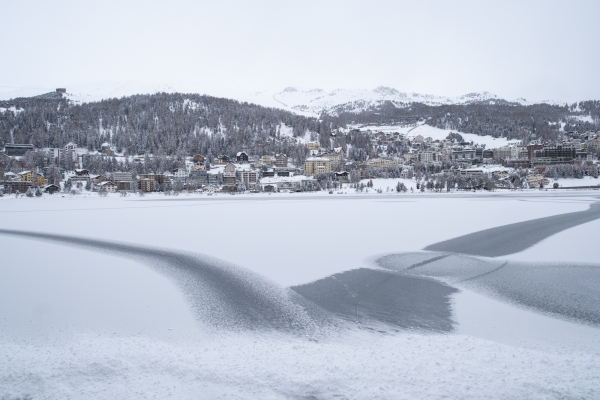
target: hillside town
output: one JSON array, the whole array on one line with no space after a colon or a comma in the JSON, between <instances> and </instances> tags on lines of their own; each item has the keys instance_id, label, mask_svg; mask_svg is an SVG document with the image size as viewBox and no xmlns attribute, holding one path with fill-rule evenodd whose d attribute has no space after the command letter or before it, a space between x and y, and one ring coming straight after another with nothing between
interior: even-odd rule
<instances>
[{"instance_id":1,"label":"hillside town","mask_svg":"<svg viewBox=\"0 0 600 400\"><path fill-rule=\"evenodd\" d=\"M35 148L30 144L6 144L0 155L1 194L18 194L32 197L57 193L80 194L86 191L100 194L119 193L124 196L130 193L162 192L166 194L177 194L183 191L212 193L277 192L308 192L346 188L358 191L369 190L369 179L402 179L397 185L392 183L392 191L407 191L410 187L404 182L414 182L410 190L433 191L520 189L537 189L546 187L552 179L598 177L598 154L600 147L600 135L595 132L567 132L562 141L550 143L534 140L527 143L516 141L494 149L463 140L461 134L452 132L443 140L397 132L363 131L357 128L348 132L334 132L331 136L364 133L380 156L374 157L349 157L348 153L356 152L356 147L330 147L325 149L319 141L306 141L308 157L303 160L292 159L285 154L250 154L242 149L235 154L213 156L198 154L176 157L146 154L133 156L120 154L108 143L104 143L95 152L70 141L60 148ZM554 183L553 188L560 188L559 183Z\"/></svg>"}]
</instances>

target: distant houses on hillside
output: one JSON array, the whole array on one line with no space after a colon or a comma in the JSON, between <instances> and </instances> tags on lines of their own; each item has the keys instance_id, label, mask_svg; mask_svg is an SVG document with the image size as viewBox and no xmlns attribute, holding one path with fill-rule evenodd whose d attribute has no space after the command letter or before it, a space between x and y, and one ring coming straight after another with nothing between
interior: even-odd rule
<instances>
[{"instance_id":1,"label":"distant houses on hillside","mask_svg":"<svg viewBox=\"0 0 600 400\"><path fill-rule=\"evenodd\" d=\"M592 131L582 134L574 133L560 142L544 143L534 140L526 144L518 142L491 149L465 142L459 133L451 133L443 140L418 135L412 136L395 132L366 132L376 154L368 154L356 150L352 145L324 148L318 141L306 142L306 154L292 157L284 153L252 154L242 149L233 155L221 154L215 157L209 154L194 154L184 158L148 154L128 156L119 153L107 142L102 143L96 153L81 148L72 141L59 148L36 149L32 144L6 144L0 155L0 168L1 188L5 193L26 192L31 189L46 188L46 192L90 190L109 193L130 191L161 192L188 190L236 192L243 191L310 191L380 177L394 177L408 179L422 175L447 174L478 180L484 174L480 166L498 164L508 169L503 173L491 174L498 187L512 187L516 184L531 187L548 185L548 178L560 175L578 177L598 175L597 155L600 150L600 136ZM515 178L514 171L521 171L519 177Z\"/></svg>"}]
</instances>

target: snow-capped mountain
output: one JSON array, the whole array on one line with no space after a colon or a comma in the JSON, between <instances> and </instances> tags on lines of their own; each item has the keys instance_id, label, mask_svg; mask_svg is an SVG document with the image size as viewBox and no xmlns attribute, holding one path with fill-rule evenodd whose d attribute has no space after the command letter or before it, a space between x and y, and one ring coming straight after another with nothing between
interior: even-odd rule
<instances>
[{"instance_id":1,"label":"snow-capped mountain","mask_svg":"<svg viewBox=\"0 0 600 400\"><path fill-rule=\"evenodd\" d=\"M342 112L351 112L355 113L375 108L389 102L396 107L408 107L413 103L421 103L432 106L454 104L459 105L485 102L486 104L509 103L527 105L531 103L524 99L507 100L488 92L471 93L456 97L401 92L393 88L381 86L372 90L364 89L337 89L330 92L320 89L310 89L295 87L288 87L279 92L267 91L256 91L252 92L212 87L191 83L172 83L152 84L130 81L124 82L92 82L66 85L66 92L63 96L76 103L84 103L98 101L105 99L140 94L153 94L158 92L175 93L196 93L238 100L269 107L286 109L307 116L318 116L324 113L336 115ZM6 88L0 91L0 101L20 97L33 97L55 91L52 87ZM544 101L544 103L555 104L555 102Z\"/></svg>"},{"instance_id":2,"label":"snow-capped mountain","mask_svg":"<svg viewBox=\"0 0 600 400\"><path fill-rule=\"evenodd\" d=\"M330 114L336 114L340 111L359 112L379 105L383 102L391 102L397 107L406 107L416 102L433 106L451 104L467 104L485 102L493 103L507 101L490 92L471 93L456 97L439 96L426 94L400 92L393 88L380 86L372 90L360 89L356 90L338 89L328 93L321 89L305 89L294 87L289 87L280 92L273 95L274 99L285 106L298 111L309 112L315 114L320 114L324 112ZM516 99L513 103L527 104L526 99Z\"/></svg>"}]
</instances>

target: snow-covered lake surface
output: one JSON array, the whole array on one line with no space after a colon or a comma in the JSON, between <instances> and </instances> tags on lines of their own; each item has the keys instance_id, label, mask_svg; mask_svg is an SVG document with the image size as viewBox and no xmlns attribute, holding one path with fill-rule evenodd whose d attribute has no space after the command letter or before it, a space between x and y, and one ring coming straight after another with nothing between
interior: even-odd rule
<instances>
[{"instance_id":1,"label":"snow-covered lake surface","mask_svg":"<svg viewBox=\"0 0 600 400\"><path fill-rule=\"evenodd\" d=\"M426 246L490 228L569 213L586 212L598 199L597 191L552 191L478 194L285 194L205 197L199 195L127 197L46 197L30 199L0 198L0 240L3 257L0 284L0 396L59 399L70 398L374 398L595 398L599 396L600 336L595 309L585 308L588 319L551 309L549 313L531 296L522 301L504 290L506 279L494 272L496 264L509 263L502 273L518 272L521 265L547 262L590 265L584 273L598 280L598 252L594 245L600 226L597 219L551 235L521 252L496 258L476 258L424 252ZM573 280L566 289L597 296ZM549 303L560 304L565 298L559 285ZM485 279L469 275L478 268L490 272ZM36 232L47 236L18 236L8 231ZM407 256L413 260L405 273L398 267ZM395 264L377 264L384 257L391 257ZM527 294L526 280L514 287ZM538 284L530 292L547 294Z\"/></svg>"}]
</instances>

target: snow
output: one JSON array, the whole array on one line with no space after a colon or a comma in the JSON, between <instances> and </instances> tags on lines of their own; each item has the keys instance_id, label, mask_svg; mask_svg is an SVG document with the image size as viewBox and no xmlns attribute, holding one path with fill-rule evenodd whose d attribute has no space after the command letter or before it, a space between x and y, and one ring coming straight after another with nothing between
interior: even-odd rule
<instances>
[{"instance_id":1,"label":"snow","mask_svg":"<svg viewBox=\"0 0 600 400\"><path fill-rule=\"evenodd\" d=\"M458 325L456 334L485 339L518 347L532 347L540 349L549 350L559 347L579 347L577 351L600 351L600 332L598 328L577 324L554 318L506 303L463 288L454 298L454 308Z\"/></svg>"},{"instance_id":2,"label":"snow","mask_svg":"<svg viewBox=\"0 0 600 400\"><path fill-rule=\"evenodd\" d=\"M410 193L411 186L416 192L416 183L417 183L414 179L396 178L374 178L372 179L364 179L360 182L366 185L366 184L372 181L373 185L372 190L381 189L385 194L389 188L389 190L395 189L398 182L403 183ZM347 190L355 190L353 189L344 189ZM368 189L371 190L371 188Z\"/></svg>"},{"instance_id":3,"label":"snow","mask_svg":"<svg viewBox=\"0 0 600 400\"><path fill-rule=\"evenodd\" d=\"M593 124L594 122L593 117L590 115L582 115L578 116L574 116L573 118L578 120L582 122L588 122Z\"/></svg>"},{"instance_id":4,"label":"snow","mask_svg":"<svg viewBox=\"0 0 600 400\"><path fill-rule=\"evenodd\" d=\"M457 330L448 334L405 331L383 334L367 329L342 329L317 337L258 330L225 332L215 330L193 316L187 298L169 276L137 257L127 258L103 250L92 251L64 244L2 235L3 262L0 288L0 395L10 398L29 394L35 399L94 398L98 399L129 398L218 398L476 398L597 398L600 364L599 329L552 318L462 289L452 300ZM420 250L429 244L499 225L586 209L597 198L597 191L466 194L284 194L205 197L200 195L125 197L84 197L0 198L1 229L31 230L137 244L150 249L160 248L205 254L241 266L280 286L297 285L356 268L374 268L373 260L383 254ZM590 263L599 226L597 220L560 233L527 250L554 259L565 243L577 243L576 250L562 251L566 260L584 250Z\"/></svg>"},{"instance_id":5,"label":"snow","mask_svg":"<svg viewBox=\"0 0 600 400\"><path fill-rule=\"evenodd\" d=\"M142 198L131 196L123 199L116 194L103 199L92 193L86 198L79 196L70 197L46 196L39 199L22 198L17 200L11 195L0 198L4 229L24 229L23 216L43 215L45 222L37 231L78 235L204 253L248 268L285 286L297 285L350 269L371 265L366 260L378 254L422 249L430 244L494 226L568 212L585 210L590 200L568 203L555 203L553 199L526 203L517 193L492 193L472 196L459 193L426 195L385 193L357 194L347 189L348 195L310 194L267 194L207 197L203 195L183 195L172 197L151 193ZM270 226L284 221L287 226L293 227L299 237L310 237L314 225L327 220L336 221L336 234L324 241L316 241L306 250L290 240L288 235L272 236ZM222 221L236 221L235 225L255 227L254 234L243 239L248 248L261 248L265 242L265 237L269 237L269 252L232 252L227 236L230 226ZM369 227L377 221L386 221L382 231L395 231L395 227L410 226L412 234L380 235L370 241L368 246L348 246L355 238L355 225ZM177 222L199 220L201 226L209 227L210 235L202 235L201 241L187 229L180 229ZM576 192L535 192L526 194L527 198L538 198L583 195ZM64 213L82 221L93 219L93 224L64 224ZM439 221L440 228L433 230L419 222L424 214L431 220ZM331 254L330 248L345 250ZM464 218L475 214L478 218ZM285 268L280 264L285 259Z\"/></svg>"},{"instance_id":6,"label":"snow","mask_svg":"<svg viewBox=\"0 0 600 400\"><path fill-rule=\"evenodd\" d=\"M600 179L589 176L585 176L581 179L575 178L570 178L548 179L550 184L546 186L549 188L552 188L554 183L558 183L562 187L571 187L594 186L600 186Z\"/></svg>"},{"instance_id":7,"label":"snow","mask_svg":"<svg viewBox=\"0 0 600 400\"><path fill-rule=\"evenodd\" d=\"M1 107L0 108L0 113L4 113L8 111L10 111L14 113L14 114L18 114L23 111L25 110L21 108L18 108L18 109L14 106L12 106L7 108Z\"/></svg>"},{"instance_id":8,"label":"snow","mask_svg":"<svg viewBox=\"0 0 600 400\"><path fill-rule=\"evenodd\" d=\"M471 93L455 97L401 92L393 88L379 86L374 89L337 89L330 92L321 89L290 87L278 92L261 90L257 91L241 90L237 88L216 87L191 81L145 82L130 80L128 81L107 81L73 82L62 85L68 90L63 96L76 103L92 102L138 94L171 93L196 93L233 99L243 102L258 104L267 107L279 108L310 117L318 117L323 110L331 110L335 107L344 105L349 111L356 112L378 104L383 101L391 101L398 107L405 107L412 102L424 103L432 106L446 104L464 104L488 101L491 105L501 99L498 96L489 92ZM8 100L19 97L30 97L56 91L54 87L14 87L3 90L0 94L0 100ZM534 104L524 99L520 98L511 101L525 105ZM196 104L188 100L184 103L186 107L197 108ZM544 101L550 104L557 104L556 102Z\"/></svg>"},{"instance_id":9,"label":"snow","mask_svg":"<svg viewBox=\"0 0 600 400\"><path fill-rule=\"evenodd\" d=\"M500 99L497 95L486 92L472 93L457 97L439 96L424 94L401 92L393 88L379 86L373 90L363 89L338 89L328 92L321 89L311 88L289 87L280 92L273 95L274 99L286 107L300 111L309 112L319 116L324 111L332 112L335 107L342 106L349 111L358 112L379 104L383 101L391 101L398 107L407 107L411 102L416 102L434 106L445 104L464 104L489 100L491 105L495 103L491 99ZM521 103L521 99L514 101Z\"/></svg>"},{"instance_id":10,"label":"snow","mask_svg":"<svg viewBox=\"0 0 600 400\"><path fill-rule=\"evenodd\" d=\"M460 134L466 142L474 142L474 144L485 145L487 150L506 146L511 143L516 143L520 140L501 138L494 138L488 135L484 136L468 133L464 133L454 130L449 130L437 128L424 124L416 126L390 125L377 126L379 125L358 125L349 127L350 129L354 128L358 128L362 130L370 130L375 133L378 132L390 133L397 132L412 138L420 134L424 138L430 137L434 140L444 140L452 131Z\"/></svg>"},{"instance_id":11,"label":"snow","mask_svg":"<svg viewBox=\"0 0 600 400\"><path fill-rule=\"evenodd\" d=\"M502 257L503 259L530 262L548 261L557 262L582 263L598 263L597 235L600 230L600 220L596 220L572 228L559 233L521 252Z\"/></svg>"},{"instance_id":12,"label":"snow","mask_svg":"<svg viewBox=\"0 0 600 400\"><path fill-rule=\"evenodd\" d=\"M260 179L260 183L261 185L270 184L276 184L282 182L301 182L307 180L314 180L314 178L305 176L306 175L295 175L287 177L285 176L271 177L265 177Z\"/></svg>"}]
</instances>

